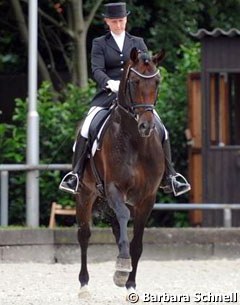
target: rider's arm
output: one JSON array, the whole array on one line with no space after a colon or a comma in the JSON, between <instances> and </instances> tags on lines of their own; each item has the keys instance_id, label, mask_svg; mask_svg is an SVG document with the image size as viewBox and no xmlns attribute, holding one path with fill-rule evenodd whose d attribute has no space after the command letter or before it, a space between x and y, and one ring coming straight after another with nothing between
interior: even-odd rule
<instances>
[{"instance_id":1,"label":"rider's arm","mask_svg":"<svg viewBox=\"0 0 240 305\"><path fill-rule=\"evenodd\" d=\"M106 73L105 58L104 54L104 50L101 44L98 40L99 39L94 39L92 44L91 59L91 65L93 77L96 81L98 84L100 88L105 88L107 83L110 79L108 75Z\"/></svg>"}]
</instances>

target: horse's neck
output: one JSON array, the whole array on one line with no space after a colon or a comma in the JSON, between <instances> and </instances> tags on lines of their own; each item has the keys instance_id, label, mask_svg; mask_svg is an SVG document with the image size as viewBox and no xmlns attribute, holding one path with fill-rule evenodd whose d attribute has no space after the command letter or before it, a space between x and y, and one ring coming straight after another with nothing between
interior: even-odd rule
<instances>
[{"instance_id":1,"label":"horse's neck","mask_svg":"<svg viewBox=\"0 0 240 305\"><path fill-rule=\"evenodd\" d=\"M133 139L131 140L135 142L138 140L136 139L141 139L141 138L138 131L138 126L137 122L133 116L125 110L119 107L117 107L114 111L112 118L113 129L116 137L126 137L128 140Z\"/></svg>"}]
</instances>

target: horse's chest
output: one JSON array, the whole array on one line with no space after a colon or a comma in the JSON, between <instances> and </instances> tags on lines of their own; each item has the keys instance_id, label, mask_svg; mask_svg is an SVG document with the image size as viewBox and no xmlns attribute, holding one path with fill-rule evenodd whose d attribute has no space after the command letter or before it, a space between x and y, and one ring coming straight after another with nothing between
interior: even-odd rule
<instances>
[{"instance_id":1,"label":"horse's chest","mask_svg":"<svg viewBox=\"0 0 240 305\"><path fill-rule=\"evenodd\" d=\"M160 159L154 158L151 155L131 154L126 157L124 164L122 162L124 182L131 188L135 190L143 189L142 187L150 189L155 187L155 184L157 184L163 170L163 164Z\"/></svg>"},{"instance_id":2,"label":"horse's chest","mask_svg":"<svg viewBox=\"0 0 240 305\"><path fill-rule=\"evenodd\" d=\"M137 167L147 168L150 166L155 166L159 159L160 153L157 152L161 149L160 145L157 149L152 149L151 145L143 145L140 141L134 140L126 134L122 133L121 136L116 137L112 146L112 153L114 157L120 159L125 165L125 163L134 168Z\"/></svg>"},{"instance_id":3,"label":"horse's chest","mask_svg":"<svg viewBox=\"0 0 240 305\"><path fill-rule=\"evenodd\" d=\"M114 180L121 180L120 184L124 184L127 188L133 186L137 188L143 184L152 185L158 181L164 167L162 157L163 155L161 146L155 138L148 139L142 139L138 137L134 137L120 129L118 124L112 125L111 134L112 143L105 146L108 152L108 169L110 169L111 173L114 177Z\"/></svg>"},{"instance_id":4,"label":"horse's chest","mask_svg":"<svg viewBox=\"0 0 240 305\"><path fill-rule=\"evenodd\" d=\"M147 160L144 162L140 161L135 163L134 165L130 166L132 173L132 177L135 183L135 185L141 184L142 186L143 180L145 184L152 184L157 178L160 175L161 171L161 164L157 162L153 162L153 160Z\"/></svg>"}]
</instances>

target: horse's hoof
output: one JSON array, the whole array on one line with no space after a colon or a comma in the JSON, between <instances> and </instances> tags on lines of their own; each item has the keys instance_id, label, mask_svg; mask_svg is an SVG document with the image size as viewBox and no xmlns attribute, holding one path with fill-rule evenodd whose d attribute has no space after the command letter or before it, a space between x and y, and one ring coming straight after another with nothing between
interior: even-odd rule
<instances>
[{"instance_id":1,"label":"horse's hoof","mask_svg":"<svg viewBox=\"0 0 240 305\"><path fill-rule=\"evenodd\" d=\"M129 274L129 272L115 271L114 275L113 280L116 286L121 287L125 287L125 285L127 281Z\"/></svg>"},{"instance_id":2,"label":"horse's hoof","mask_svg":"<svg viewBox=\"0 0 240 305\"><path fill-rule=\"evenodd\" d=\"M129 257L128 259L122 258L117 258L116 265L116 267L115 267L117 271L127 272L131 272L132 270L131 260Z\"/></svg>"},{"instance_id":3,"label":"horse's hoof","mask_svg":"<svg viewBox=\"0 0 240 305\"><path fill-rule=\"evenodd\" d=\"M83 285L80 289L79 294L78 292L78 297L82 299L86 299L91 297L88 286L86 284L84 287Z\"/></svg>"}]
</instances>

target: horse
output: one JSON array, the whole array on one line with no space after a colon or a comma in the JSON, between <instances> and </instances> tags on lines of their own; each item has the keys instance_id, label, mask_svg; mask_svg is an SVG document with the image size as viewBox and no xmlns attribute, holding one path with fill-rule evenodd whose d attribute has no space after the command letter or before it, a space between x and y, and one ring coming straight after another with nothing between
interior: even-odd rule
<instances>
[{"instance_id":1,"label":"horse","mask_svg":"<svg viewBox=\"0 0 240 305\"><path fill-rule=\"evenodd\" d=\"M125 67L120 84L117 102L112 111L101 145L101 149L97 150L92 159L95 165L94 171L91 162L87 161L81 188L76 197L76 211L78 226L78 239L81 250L81 267L79 275L79 279L81 286L80 291L87 291L89 276L87 265L87 249L91 233L89 224L92 216L92 207L99 197L99 189L96 182L96 169L102 183L104 195L108 205L113 212L111 218L112 230L118 246L118 254L113 278L116 286L125 287L129 290L136 288L136 276L138 263L143 250L143 235L146 222L151 212L156 199L156 195L165 170L164 155L162 145L164 131L159 126L160 122L154 111L157 99L160 82L160 72L158 68L165 55L163 50L153 56L140 52L134 47L130 53L130 58ZM133 237L130 244L128 237L127 226L131 216L133 220Z\"/></svg>"}]
</instances>

